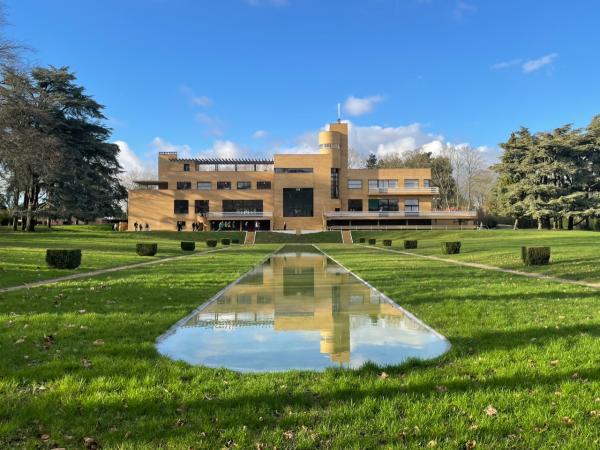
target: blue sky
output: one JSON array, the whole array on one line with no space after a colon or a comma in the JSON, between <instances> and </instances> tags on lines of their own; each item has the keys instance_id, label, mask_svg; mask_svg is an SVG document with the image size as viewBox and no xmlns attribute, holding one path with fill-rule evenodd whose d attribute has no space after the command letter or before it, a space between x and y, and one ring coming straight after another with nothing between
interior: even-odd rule
<instances>
[{"instance_id":1,"label":"blue sky","mask_svg":"<svg viewBox=\"0 0 600 450\"><path fill-rule=\"evenodd\" d=\"M600 109L600 90L598 86L600 35L600 1L452 0L205 0L5 0L10 26L6 33L36 50L26 56L31 64L69 65L83 85L105 108L114 137L126 153L124 163L130 166L145 164L159 150L176 150L187 154L260 155L280 151L307 151L314 147L316 131L336 118L337 102L343 105L342 117L352 122L351 144L362 153L372 150L382 154L424 145L431 149L462 143L482 148L489 160L497 153L497 144L522 124L536 131L571 123L584 127Z\"/></svg>"}]
</instances>

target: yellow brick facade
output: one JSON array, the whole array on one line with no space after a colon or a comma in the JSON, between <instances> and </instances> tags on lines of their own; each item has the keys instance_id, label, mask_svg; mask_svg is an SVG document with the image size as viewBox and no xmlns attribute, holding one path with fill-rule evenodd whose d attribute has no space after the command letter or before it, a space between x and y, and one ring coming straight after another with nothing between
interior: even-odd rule
<instances>
[{"instance_id":1,"label":"yellow brick facade","mask_svg":"<svg viewBox=\"0 0 600 450\"><path fill-rule=\"evenodd\" d=\"M432 202L438 191L431 184L431 172L429 168L391 169L348 169L348 127L346 123L331 123L329 130L319 133L319 154L276 154L272 160L237 160L181 159L173 152L159 153L158 180L139 181L139 185L153 188L129 190L128 217L128 229L134 231L134 224L147 224L151 230L177 230L179 224L186 230L191 230L191 223L201 224L203 229L254 229L256 225L261 230L319 230L337 227L431 225L473 224L474 213L452 214L432 210ZM196 211L196 201L208 203L208 211ZM297 205L312 194L312 204ZM350 211L359 205L361 210Z\"/></svg>"}]
</instances>

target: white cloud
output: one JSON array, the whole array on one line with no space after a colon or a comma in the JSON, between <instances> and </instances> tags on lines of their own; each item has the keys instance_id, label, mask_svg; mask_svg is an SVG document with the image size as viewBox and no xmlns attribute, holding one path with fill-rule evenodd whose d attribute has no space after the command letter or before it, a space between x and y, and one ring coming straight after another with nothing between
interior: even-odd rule
<instances>
[{"instance_id":1,"label":"white cloud","mask_svg":"<svg viewBox=\"0 0 600 450\"><path fill-rule=\"evenodd\" d=\"M180 89L184 95L192 105L206 107L212 106L213 102L212 99L207 96L202 96L196 95L194 91L190 87L186 85L182 85Z\"/></svg>"},{"instance_id":2,"label":"white cloud","mask_svg":"<svg viewBox=\"0 0 600 450\"><path fill-rule=\"evenodd\" d=\"M344 103L344 112L351 116L359 116L368 113L372 112L376 104L382 101L383 97L379 95L372 96L361 98L350 95Z\"/></svg>"},{"instance_id":3,"label":"white cloud","mask_svg":"<svg viewBox=\"0 0 600 450\"><path fill-rule=\"evenodd\" d=\"M269 132L265 130L258 130L253 133L253 138L257 139L261 139L267 137L269 134Z\"/></svg>"},{"instance_id":4,"label":"white cloud","mask_svg":"<svg viewBox=\"0 0 600 450\"><path fill-rule=\"evenodd\" d=\"M528 60L523 63L522 68L524 73L530 73L538 70L545 66L551 64L558 57L558 53L552 53L543 56L539 58L535 59Z\"/></svg>"},{"instance_id":5,"label":"white cloud","mask_svg":"<svg viewBox=\"0 0 600 450\"><path fill-rule=\"evenodd\" d=\"M146 168L144 164L125 141L118 140L114 142L119 148L118 160L120 164L123 168L125 172L141 172Z\"/></svg>"},{"instance_id":6,"label":"white cloud","mask_svg":"<svg viewBox=\"0 0 600 450\"><path fill-rule=\"evenodd\" d=\"M200 123L206 127L206 131L208 135L216 137L220 137L225 134L226 124L219 119L208 115L203 113L198 113L196 116L196 120Z\"/></svg>"},{"instance_id":7,"label":"white cloud","mask_svg":"<svg viewBox=\"0 0 600 450\"><path fill-rule=\"evenodd\" d=\"M523 60L519 58L520 59L515 59L507 61L503 61L495 64L491 66L492 71L493 70L498 70L508 68L517 65L521 64Z\"/></svg>"},{"instance_id":8,"label":"white cloud","mask_svg":"<svg viewBox=\"0 0 600 450\"><path fill-rule=\"evenodd\" d=\"M192 152L190 146L186 144L180 145L173 144L167 141L162 138L157 136L152 140L151 145L151 153L155 156L159 152L176 152L183 157L190 157Z\"/></svg>"}]
</instances>

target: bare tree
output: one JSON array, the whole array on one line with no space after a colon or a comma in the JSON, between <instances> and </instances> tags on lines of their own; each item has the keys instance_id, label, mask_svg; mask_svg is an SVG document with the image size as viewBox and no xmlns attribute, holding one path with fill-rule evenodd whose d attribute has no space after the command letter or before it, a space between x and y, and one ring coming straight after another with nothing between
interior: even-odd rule
<instances>
[{"instance_id":1,"label":"bare tree","mask_svg":"<svg viewBox=\"0 0 600 450\"><path fill-rule=\"evenodd\" d=\"M357 150L351 147L348 150L348 168L354 168L352 169L360 168L364 168L366 163L365 158L363 158Z\"/></svg>"},{"instance_id":2,"label":"bare tree","mask_svg":"<svg viewBox=\"0 0 600 450\"><path fill-rule=\"evenodd\" d=\"M461 146L459 153L462 164L461 163L463 177L462 184L464 197L467 203L467 208L471 209L473 205L473 190L477 174L481 172L484 168L483 158L480 151L469 146Z\"/></svg>"}]
</instances>

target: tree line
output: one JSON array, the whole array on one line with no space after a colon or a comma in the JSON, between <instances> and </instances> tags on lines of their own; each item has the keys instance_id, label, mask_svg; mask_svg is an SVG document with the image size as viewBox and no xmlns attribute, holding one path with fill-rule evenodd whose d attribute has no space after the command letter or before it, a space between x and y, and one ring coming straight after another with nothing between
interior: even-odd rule
<instances>
[{"instance_id":1,"label":"tree line","mask_svg":"<svg viewBox=\"0 0 600 450\"><path fill-rule=\"evenodd\" d=\"M587 127L578 130L569 124L547 132L531 133L526 127L511 133L509 140L499 145L503 150L500 162L492 168L498 175L491 209L514 219L514 228L527 219L536 221L538 228L563 228L565 224L569 230L583 221L588 229L590 219L600 216L600 115L594 117Z\"/></svg>"}]
</instances>

